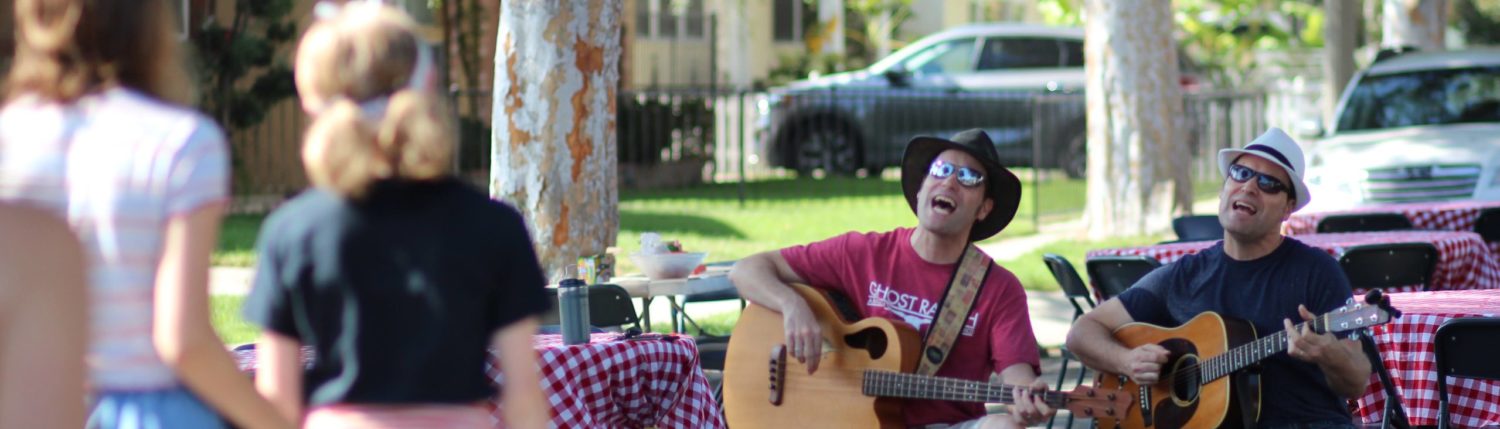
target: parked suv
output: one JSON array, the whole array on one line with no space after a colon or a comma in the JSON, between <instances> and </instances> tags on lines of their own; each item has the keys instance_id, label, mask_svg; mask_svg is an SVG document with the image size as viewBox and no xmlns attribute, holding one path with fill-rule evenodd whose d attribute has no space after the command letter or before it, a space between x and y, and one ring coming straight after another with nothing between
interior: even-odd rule
<instances>
[{"instance_id":1,"label":"parked suv","mask_svg":"<svg viewBox=\"0 0 1500 429\"><path fill-rule=\"evenodd\" d=\"M1309 205L1315 210L1333 210L1371 203L1468 199L1500 200L1500 49L1476 49L1472 50L1401 54L1378 61L1354 77L1337 106L1334 120L1324 139L1314 144L1309 151L1308 183L1314 196Z\"/></svg>"},{"instance_id":2,"label":"parked suv","mask_svg":"<svg viewBox=\"0 0 1500 429\"><path fill-rule=\"evenodd\" d=\"M1084 87L1083 29L1014 24L979 24L950 29L923 38L863 70L826 76L774 89L760 105L759 138L772 166L793 168L804 174L818 168L830 174L851 174L862 167L877 175L882 168L898 165L908 140L917 135L948 136L968 128L984 128L995 142L1003 163L1014 166L1030 166L1038 158L1042 167L1061 167L1073 178L1084 175L1085 108L1081 95L1036 99L1037 94L1080 92ZM1034 147L1034 136L1046 146Z\"/></svg>"}]
</instances>

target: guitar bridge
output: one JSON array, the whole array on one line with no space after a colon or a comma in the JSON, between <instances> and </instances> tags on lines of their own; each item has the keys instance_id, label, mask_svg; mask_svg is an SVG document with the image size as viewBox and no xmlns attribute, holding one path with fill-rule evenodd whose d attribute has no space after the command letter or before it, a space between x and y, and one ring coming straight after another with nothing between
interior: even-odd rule
<instances>
[{"instance_id":1,"label":"guitar bridge","mask_svg":"<svg viewBox=\"0 0 1500 429\"><path fill-rule=\"evenodd\" d=\"M787 349L785 345L778 345L772 349L769 361L769 401L772 405L777 406L781 405L784 397L786 374L786 367Z\"/></svg>"}]
</instances>

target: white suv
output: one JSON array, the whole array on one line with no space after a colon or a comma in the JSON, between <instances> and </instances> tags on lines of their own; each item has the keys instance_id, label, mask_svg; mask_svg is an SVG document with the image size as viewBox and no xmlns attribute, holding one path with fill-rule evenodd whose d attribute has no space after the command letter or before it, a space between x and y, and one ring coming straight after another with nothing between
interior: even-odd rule
<instances>
[{"instance_id":1,"label":"white suv","mask_svg":"<svg viewBox=\"0 0 1500 429\"><path fill-rule=\"evenodd\" d=\"M1404 54L1380 60L1354 77L1342 96L1332 125L1324 139L1312 145L1309 154L1308 184L1314 197L1310 203L1311 210L1333 210L1374 203L1469 199L1500 200L1500 49L1476 49L1470 50Z\"/></svg>"}]
</instances>

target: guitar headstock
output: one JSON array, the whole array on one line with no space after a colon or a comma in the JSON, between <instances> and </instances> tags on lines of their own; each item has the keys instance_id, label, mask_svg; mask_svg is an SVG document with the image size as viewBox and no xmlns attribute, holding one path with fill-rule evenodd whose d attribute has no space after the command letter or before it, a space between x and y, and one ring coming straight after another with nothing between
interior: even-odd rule
<instances>
[{"instance_id":1,"label":"guitar headstock","mask_svg":"<svg viewBox=\"0 0 1500 429\"><path fill-rule=\"evenodd\" d=\"M1388 323L1392 317L1392 313L1398 313L1385 302L1378 291L1373 291L1367 298L1365 303L1357 302L1351 298L1347 304L1317 318L1314 329L1319 332L1324 332L1338 335Z\"/></svg>"},{"instance_id":2,"label":"guitar headstock","mask_svg":"<svg viewBox=\"0 0 1500 429\"><path fill-rule=\"evenodd\" d=\"M1081 385L1066 394L1068 400L1066 407L1075 415L1087 417L1094 417L1123 418L1134 403L1134 395L1122 389L1101 389L1094 387Z\"/></svg>"}]
</instances>

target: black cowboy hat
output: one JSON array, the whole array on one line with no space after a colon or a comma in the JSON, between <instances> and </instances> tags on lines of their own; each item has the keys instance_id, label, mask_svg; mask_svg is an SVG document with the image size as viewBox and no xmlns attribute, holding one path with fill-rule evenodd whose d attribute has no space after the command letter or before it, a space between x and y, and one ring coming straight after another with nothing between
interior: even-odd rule
<instances>
[{"instance_id":1,"label":"black cowboy hat","mask_svg":"<svg viewBox=\"0 0 1500 429\"><path fill-rule=\"evenodd\" d=\"M990 237L1004 229L1013 218L1018 208L1022 192L1019 179L1010 171L1000 164L994 144L985 132L979 129L970 129L954 135L951 140L927 136L919 136L912 139L906 148L902 163L902 187L909 205L915 214L917 207L917 195L933 161L938 155L947 150L961 150L979 161L984 170L985 196L994 201L994 207L986 218L975 223L970 234L970 241L979 241Z\"/></svg>"}]
</instances>

